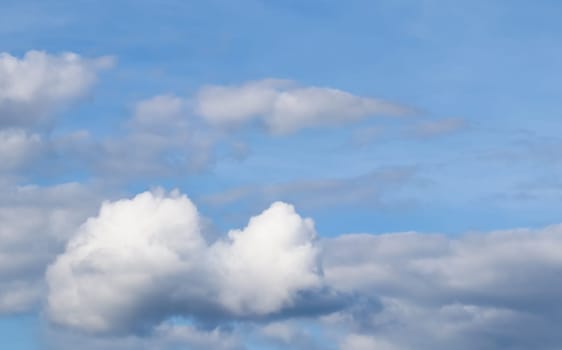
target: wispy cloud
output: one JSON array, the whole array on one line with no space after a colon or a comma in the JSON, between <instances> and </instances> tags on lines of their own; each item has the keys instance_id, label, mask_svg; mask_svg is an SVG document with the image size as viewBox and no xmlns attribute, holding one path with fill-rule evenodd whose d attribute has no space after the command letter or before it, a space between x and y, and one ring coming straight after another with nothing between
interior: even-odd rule
<instances>
[{"instance_id":1,"label":"wispy cloud","mask_svg":"<svg viewBox=\"0 0 562 350\"><path fill-rule=\"evenodd\" d=\"M355 96L351 93L332 88L309 86L300 86L295 82L287 80L271 79L266 79L233 86L208 86L201 89L195 100L196 112L213 125L234 126L251 122L258 122L264 125L273 134L286 134L306 128L335 125L353 122L372 116L382 115L391 116L409 114L413 112L409 107L375 98Z\"/></svg>"},{"instance_id":2,"label":"wispy cloud","mask_svg":"<svg viewBox=\"0 0 562 350\"><path fill-rule=\"evenodd\" d=\"M204 196L201 200L205 203L216 206L221 206L242 201L251 201L255 204L262 204L276 200L282 200L295 203L300 207L326 207L344 204L346 205L364 203L383 205L386 195L408 185L416 184L423 185L425 181L418 177L415 167L395 167L378 169L355 177L300 180L262 186L258 185L234 188L221 193Z\"/></svg>"},{"instance_id":3,"label":"wispy cloud","mask_svg":"<svg viewBox=\"0 0 562 350\"><path fill-rule=\"evenodd\" d=\"M468 127L466 120L459 118L449 118L432 121L427 121L421 122L412 128L412 132L415 136L423 138L429 138L442 136L452 134L464 130Z\"/></svg>"}]
</instances>

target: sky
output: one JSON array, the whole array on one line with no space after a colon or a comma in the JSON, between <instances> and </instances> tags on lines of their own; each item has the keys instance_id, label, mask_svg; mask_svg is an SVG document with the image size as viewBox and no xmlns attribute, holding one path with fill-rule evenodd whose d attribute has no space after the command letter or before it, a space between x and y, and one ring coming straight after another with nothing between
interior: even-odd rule
<instances>
[{"instance_id":1,"label":"sky","mask_svg":"<svg viewBox=\"0 0 562 350\"><path fill-rule=\"evenodd\" d=\"M560 78L562 74L562 5L559 1L479 0L438 1L434 0L236 0L114 0L0 0L0 345L13 350L149 350L264 350L561 349L559 326L562 315L562 221L557 209L562 203L562 158Z\"/></svg>"}]
</instances>

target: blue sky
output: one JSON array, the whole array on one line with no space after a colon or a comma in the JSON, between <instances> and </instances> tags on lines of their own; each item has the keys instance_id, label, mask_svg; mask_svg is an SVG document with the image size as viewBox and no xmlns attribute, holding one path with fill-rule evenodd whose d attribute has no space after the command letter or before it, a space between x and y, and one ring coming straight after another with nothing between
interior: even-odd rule
<instances>
[{"instance_id":1,"label":"blue sky","mask_svg":"<svg viewBox=\"0 0 562 350\"><path fill-rule=\"evenodd\" d=\"M536 247L547 241L556 249L560 222L562 141L560 137L561 3L556 1L362 1L302 0L181 1L177 0L59 1L1 0L0 5L0 175L1 202L0 265L0 337L9 349L66 349L60 344L87 343L87 349L190 348L326 348L320 339L330 332L335 349L408 349L408 342L396 340L396 329L427 340L423 348L447 348L447 341L471 348L499 349L504 344L541 349L558 348L561 340L543 326L556 321L561 314L525 308L536 296L559 302L545 290L550 275L562 268L555 258L541 260ZM246 225L262 215L265 223L254 230L280 230L303 244L310 238L305 218L313 218L315 237L307 260L281 238L270 248L293 262L296 271L272 270L264 276L290 280L281 301L235 279L220 281L201 260L221 271L217 276L238 276L231 266L242 266L243 275L263 276L259 258L242 260L237 242L247 242L249 251L265 249ZM146 259L147 281L200 283L219 299L205 301L210 309L196 310L191 305L200 302L186 285L172 285L180 300L168 301L171 292L124 284L138 272L124 269L134 237L163 243L162 249L181 261L181 268ZM112 295L135 292L134 304L101 304L103 291L80 294L89 278L99 278ZM459 324L443 312L462 306L463 312L480 312L490 318L487 324ZM373 248L344 258L321 249L357 239L350 249L358 249L365 238ZM415 327L420 317L438 320L457 329L442 340L429 328ZM173 248L197 230L206 242L195 254ZM401 253L388 261L371 254L384 244L388 232ZM439 276L420 299L407 293L413 276L426 280ZM514 297L506 292L521 280L543 277L533 290ZM499 312L511 329L518 329L525 315L537 320L522 334L503 332ZM197 225L171 215L190 208L181 196L198 208ZM86 303L121 314L99 314L99 324L84 316ZM281 207L264 212L276 200L292 204L300 218L295 229L291 210ZM366 322L356 312L365 298L376 298ZM474 265L511 277L490 280L474 271ZM531 256L517 261L502 249L511 245ZM123 219L127 214L151 218L143 227ZM392 266L394 281L378 279L382 266ZM65 293L75 293L76 306L57 305ZM105 268L104 259L89 251L108 250L114 254ZM338 274L348 268L358 272L358 280L350 281ZM167 318L195 319L173 329ZM141 333L126 318L146 319ZM80 275L79 264L94 265L92 275ZM470 334L481 335L485 327L495 330L471 344ZM456 274L469 276L470 286L456 284ZM388 305L413 309L410 319ZM388 317L401 327L379 329ZM96 218L91 230L80 226L88 218ZM160 218L147 209L169 208ZM242 228L241 241L226 233ZM97 213L102 203L116 215ZM137 252L142 257L159 256L159 251ZM262 298L262 308L243 303ZM64 277L66 263L78 271ZM512 274L520 267L533 276ZM472 247L481 241L484 257ZM128 233L157 227L145 235ZM399 231L414 235L403 242ZM90 242L79 249L73 242ZM415 273L401 266L420 267Z\"/></svg>"}]
</instances>

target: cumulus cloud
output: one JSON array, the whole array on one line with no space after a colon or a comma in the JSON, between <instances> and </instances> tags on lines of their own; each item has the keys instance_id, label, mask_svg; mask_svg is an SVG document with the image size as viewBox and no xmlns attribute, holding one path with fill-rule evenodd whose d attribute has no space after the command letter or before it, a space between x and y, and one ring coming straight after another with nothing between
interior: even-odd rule
<instances>
[{"instance_id":1,"label":"cumulus cloud","mask_svg":"<svg viewBox=\"0 0 562 350\"><path fill-rule=\"evenodd\" d=\"M211 260L220 261L219 270L222 285L219 296L222 304L237 314L253 314L264 315L274 313L291 304L296 292L310 290L321 286L320 272L317 259L318 250L314 243L316 234L312 220L301 218L290 205L277 201L268 209L258 216L252 218L245 229L229 231L228 240L218 242L212 247Z\"/></svg>"},{"instance_id":2,"label":"cumulus cloud","mask_svg":"<svg viewBox=\"0 0 562 350\"><path fill-rule=\"evenodd\" d=\"M173 316L193 317L206 321L215 319L268 317L296 307L297 303L304 300L302 293L322 289L321 272L318 265L314 226L311 220L301 218L289 204L276 203L259 215L252 218L243 230L231 230L226 238L213 242L207 242L204 237L200 215L194 205L187 197L175 192L168 195L156 192L147 192L130 199L104 203L97 217L90 218L78 231L65 250L48 269L47 282L49 286L48 313L55 323L94 333L122 333L147 330L167 318Z\"/></svg>"},{"instance_id":3,"label":"cumulus cloud","mask_svg":"<svg viewBox=\"0 0 562 350\"><path fill-rule=\"evenodd\" d=\"M208 86L201 89L195 99L195 111L211 124L221 126L232 126L257 121L262 122L271 133L284 134L293 132L303 128L342 124L362 119L374 115L401 115L411 112L408 108L400 105L374 98L360 97L338 89L311 86L303 87L290 80L264 79L266 80L253 81L235 86Z\"/></svg>"},{"instance_id":4,"label":"cumulus cloud","mask_svg":"<svg viewBox=\"0 0 562 350\"><path fill-rule=\"evenodd\" d=\"M556 326L562 318L562 310L559 306L562 287L558 277L562 271L562 224L535 230L523 229L466 234L457 237L412 232L381 234L350 234L318 240L313 221L299 216L291 205L278 202L250 219L246 227L230 231L223 237L210 239L205 221L190 199L176 191L169 193L159 190L139 194L133 198L105 202L97 215L91 216L77 229L77 221L86 214L70 215L76 208L76 201L69 201L74 209L54 204L51 197L70 198L81 193L73 184L48 191L22 187L18 196L8 200L12 207L0 209L0 217L5 224L0 231L0 310L5 313L26 310L43 295L42 278L47 263L52 262L46 273L47 314L54 323L79 332L67 339L88 339L89 344L113 344L115 349L141 348L147 344L172 348L180 337L195 348L215 345L219 348L236 348L242 344L230 337L248 331L266 343L285 348L392 349L501 349L556 348L562 341ZM247 329L224 333L219 326L230 323L251 325ZM316 335L319 331L329 333L330 347L325 347ZM28 200L40 192L45 198L34 203L40 210L30 206ZM189 319L189 326L177 326L169 319ZM99 338L98 334L120 334L118 338ZM70 236L65 249L60 245ZM300 326L296 320L307 320Z\"/></svg>"},{"instance_id":5,"label":"cumulus cloud","mask_svg":"<svg viewBox=\"0 0 562 350\"><path fill-rule=\"evenodd\" d=\"M104 57L93 59L84 58L74 53L65 53L58 55L53 55L40 51L29 51L23 57L19 58L6 53L0 53L0 127L13 126L29 127L48 122L52 112L84 96L96 81L98 71L111 67L113 63L113 59L109 57Z\"/></svg>"}]
</instances>

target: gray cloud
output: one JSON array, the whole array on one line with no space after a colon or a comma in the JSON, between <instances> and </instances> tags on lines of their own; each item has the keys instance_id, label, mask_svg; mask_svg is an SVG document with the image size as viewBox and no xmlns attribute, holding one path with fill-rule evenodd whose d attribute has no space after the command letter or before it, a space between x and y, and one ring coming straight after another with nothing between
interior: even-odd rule
<instances>
[{"instance_id":1,"label":"gray cloud","mask_svg":"<svg viewBox=\"0 0 562 350\"><path fill-rule=\"evenodd\" d=\"M423 180L418 177L414 167L393 167L378 169L355 177L306 180L298 180L290 182L270 185L233 188L224 192L203 197L202 201L211 205L220 206L242 201L251 201L260 205L276 200L280 200L294 203L299 207L327 207L335 205L365 203L380 205L386 203L387 194L396 192L401 188L409 184L424 184Z\"/></svg>"},{"instance_id":2,"label":"gray cloud","mask_svg":"<svg viewBox=\"0 0 562 350\"><path fill-rule=\"evenodd\" d=\"M2 224L0 228L0 314L10 313L25 312L36 306L44 295L44 289L43 278L46 267L63 249L66 241L72 233L91 213L97 204L97 196L85 187L77 184L65 184L52 187L36 187L32 186L8 187L2 188L3 195L0 199L0 220Z\"/></svg>"},{"instance_id":3,"label":"gray cloud","mask_svg":"<svg viewBox=\"0 0 562 350\"><path fill-rule=\"evenodd\" d=\"M138 102L134 107L131 115L124 124L117 136L100 139L86 131L80 131L58 137L52 140L53 153L60 159L65 159L64 164L60 164L60 168L67 168L69 164L81 169L88 169L93 175L104 178L106 181L113 182L136 178L151 178L165 176L181 176L202 171L214 162L214 147L223 137L220 133L208 128L199 121L190 117L185 101L173 95L160 95ZM107 178L105 174L111 174L111 178Z\"/></svg>"},{"instance_id":4,"label":"gray cloud","mask_svg":"<svg viewBox=\"0 0 562 350\"><path fill-rule=\"evenodd\" d=\"M205 236L202 218L193 204L179 193L148 192L131 199L105 203L98 214L77 227L91 211L87 194L79 185L67 185L51 189L21 188L4 199L7 204L0 211L5 225L1 231L0 306L3 313L27 310L44 297L43 276L46 264L52 262L47 274L47 315L62 328L53 328L52 345L67 338L69 344L84 340L92 348L126 349L159 346L164 349L184 346L234 349L243 347L244 341L236 338L242 332L249 332L281 348L324 348L312 334L294 329L297 319L331 335L331 344L343 349L473 349L555 349L562 341L556 326L562 318L562 308L558 307L562 288L558 277L562 271L562 225L556 225L537 230L523 229L465 234L457 237L412 232L381 234L349 234L317 241L313 222L298 215L290 205L278 203L250 220L246 228L229 231L227 236L211 240ZM176 326L168 320L177 316L186 317L190 326Z\"/></svg>"},{"instance_id":5,"label":"gray cloud","mask_svg":"<svg viewBox=\"0 0 562 350\"><path fill-rule=\"evenodd\" d=\"M48 350L70 350L78 347L84 350L133 350L178 349L203 350L211 349L222 350L241 350L245 348L242 341L238 335L232 332L216 329L206 331L187 325L182 325L164 324L156 328L148 335L141 336L133 335L122 337L100 337L53 328L46 330L44 347Z\"/></svg>"},{"instance_id":6,"label":"gray cloud","mask_svg":"<svg viewBox=\"0 0 562 350\"><path fill-rule=\"evenodd\" d=\"M562 271L560 252L562 245L562 226L557 225L538 230L515 230L466 235L456 238L439 235L427 235L416 233L374 235L345 235L335 239L325 241L324 260L325 277L328 284L338 290L376 296L382 305L360 315L344 312L333 318L334 322L347 326L350 333L360 334L364 343L382 342L394 349L408 349L414 347L420 349L505 349L555 349L562 341L554 326L562 318L562 309L558 307L562 286L557 277Z\"/></svg>"},{"instance_id":7,"label":"gray cloud","mask_svg":"<svg viewBox=\"0 0 562 350\"><path fill-rule=\"evenodd\" d=\"M14 171L28 164L42 152L43 141L41 136L36 133L31 133L21 129L13 129L0 129L0 172Z\"/></svg>"}]
</instances>

